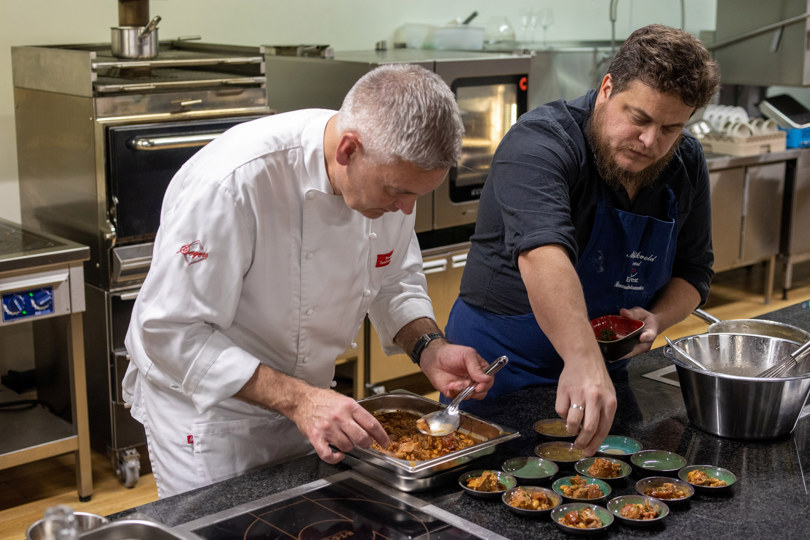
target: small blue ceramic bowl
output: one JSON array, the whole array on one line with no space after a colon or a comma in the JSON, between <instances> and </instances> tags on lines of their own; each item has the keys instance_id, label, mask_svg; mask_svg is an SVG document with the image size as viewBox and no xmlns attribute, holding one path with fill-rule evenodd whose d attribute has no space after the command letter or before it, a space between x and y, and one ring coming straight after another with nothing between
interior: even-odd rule
<instances>
[{"instance_id":1,"label":"small blue ceramic bowl","mask_svg":"<svg viewBox=\"0 0 810 540\"><path fill-rule=\"evenodd\" d=\"M550 516L552 521L563 531L570 534L581 535L603 535L613 522L614 518L613 514L605 508L601 506L588 503L566 503L551 510ZM565 518L567 514L574 511L579 512L585 508L589 508L594 512L601 522L601 527L583 529L568 525L559 521Z\"/></svg>"},{"instance_id":2,"label":"small blue ceramic bowl","mask_svg":"<svg viewBox=\"0 0 810 540\"><path fill-rule=\"evenodd\" d=\"M622 522L630 525L641 526L652 526L661 522L669 513L669 508L665 503L657 499L643 495L621 495L610 500L607 504L607 509ZM636 504L647 505L653 508L657 507L657 513L655 517L647 519L640 519L627 517L621 514L622 508L628 504L638 505Z\"/></svg>"},{"instance_id":3,"label":"small blue ceramic bowl","mask_svg":"<svg viewBox=\"0 0 810 540\"><path fill-rule=\"evenodd\" d=\"M582 475L597 478L613 484L621 482L630 475L632 471L632 467L623 461L608 457L590 457L577 461L574 467L577 472ZM612 464L620 467L618 474L614 476L608 476L592 474L590 470L596 459L605 460Z\"/></svg>"}]
</instances>

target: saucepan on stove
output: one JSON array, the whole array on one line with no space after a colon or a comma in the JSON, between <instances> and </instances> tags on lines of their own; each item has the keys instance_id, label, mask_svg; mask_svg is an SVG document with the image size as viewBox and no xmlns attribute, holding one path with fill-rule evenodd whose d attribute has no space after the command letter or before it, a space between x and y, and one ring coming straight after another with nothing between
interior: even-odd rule
<instances>
[{"instance_id":1,"label":"saucepan on stove","mask_svg":"<svg viewBox=\"0 0 810 540\"><path fill-rule=\"evenodd\" d=\"M111 50L113 55L120 58L144 59L158 57L159 46L157 26L161 19L161 16L154 16L146 26L120 26L111 28Z\"/></svg>"},{"instance_id":2,"label":"saucepan on stove","mask_svg":"<svg viewBox=\"0 0 810 540\"><path fill-rule=\"evenodd\" d=\"M810 372L779 378L764 378L755 376L798 348L798 344L792 341L768 336L720 333L710 333L684 337L674 340L674 344L706 366L707 370L702 370L681 359L679 353L667 346L663 351L675 364L688 418L693 425L706 432L731 439L750 440L766 440L787 436L793 431L810 393Z\"/></svg>"},{"instance_id":3,"label":"saucepan on stove","mask_svg":"<svg viewBox=\"0 0 810 540\"><path fill-rule=\"evenodd\" d=\"M696 309L692 313L710 324L706 333L718 333L747 334L767 336L788 340L800 344L810 340L810 333L793 325L761 319L742 319L722 320L700 309Z\"/></svg>"}]
</instances>

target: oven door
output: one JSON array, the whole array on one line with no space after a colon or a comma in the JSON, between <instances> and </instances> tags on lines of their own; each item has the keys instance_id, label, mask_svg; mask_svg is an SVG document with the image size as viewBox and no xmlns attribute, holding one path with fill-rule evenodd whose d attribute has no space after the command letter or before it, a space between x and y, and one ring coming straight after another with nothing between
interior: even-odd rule
<instances>
[{"instance_id":1,"label":"oven door","mask_svg":"<svg viewBox=\"0 0 810 540\"><path fill-rule=\"evenodd\" d=\"M116 230L116 244L127 244L152 240L157 232L162 201L169 182L180 167L203 146L234 125L261 117L256 115L224 118L108 127L106 132L108 153L107 167L109 212L110 220Z\"/></svg>"}]
</instances>

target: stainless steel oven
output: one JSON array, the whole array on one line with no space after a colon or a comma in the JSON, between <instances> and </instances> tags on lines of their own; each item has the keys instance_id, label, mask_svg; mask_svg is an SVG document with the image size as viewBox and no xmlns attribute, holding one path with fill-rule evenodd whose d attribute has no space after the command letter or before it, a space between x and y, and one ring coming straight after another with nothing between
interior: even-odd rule
<instances>
[{"instance_id":1,"label":"stainless steel oven","mask_svg":"<svg viewBox=\"0 0 810 540\"><path fill-rule=\"evenodd\" d=\"M358 78L379 65L391 63L407 63L418 64L440 75L456 95L466 130L460 162L437 191L418 200L416 229L425 248L467 238L446 238L457 228L468 237L477 215L478 201L496 147L509 128L527 109L531 57L527 55L408 49L394 49L386 51L335 51L333 58L301 57L267 54L266 60L268 103L274 110L285 111L312 107L339 108L346 93Z\"/></svg>"},{"instance_id":2,"label":"stainless steel oven","mask_svg":"<svg viewBox=\"0 0 810 540\"><path fill-rule=\"evenodd\" d=\"M141 466L149 467L142 425L132 419L120 395L121 379L129 361L123 342L129 323L133 303L149 268L162 199L171 177L190 156L229 127L270 113L267 103L263 48L208 44L194 41L169 41L160 43L160 53L155 58L135 60L113 57L109 44L12 48L12 57L22 222L29 227L54 233L90 247L91 257L85 268L85 347L91 443L98 450L107 451L123 483L131 487L138 479Z\"/></svg>"}]
</instances>

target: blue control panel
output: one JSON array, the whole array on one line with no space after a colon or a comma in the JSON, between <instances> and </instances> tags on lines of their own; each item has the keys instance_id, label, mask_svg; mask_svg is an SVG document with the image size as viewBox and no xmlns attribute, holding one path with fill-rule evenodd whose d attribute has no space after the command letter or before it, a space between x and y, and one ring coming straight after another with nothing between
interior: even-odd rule
<instances>
[{"instance_id":1,"label":"blue control panel","mask_svg":"<svg viewBox=\"0 0 810 540\"><path fill-rule=\"evenodd\" d=\"M10 321L23 319L54 313L53 287L42 287L40 288L3 294L2 299L2 313L3 321Z\"/></svg>"}]
</instances>

